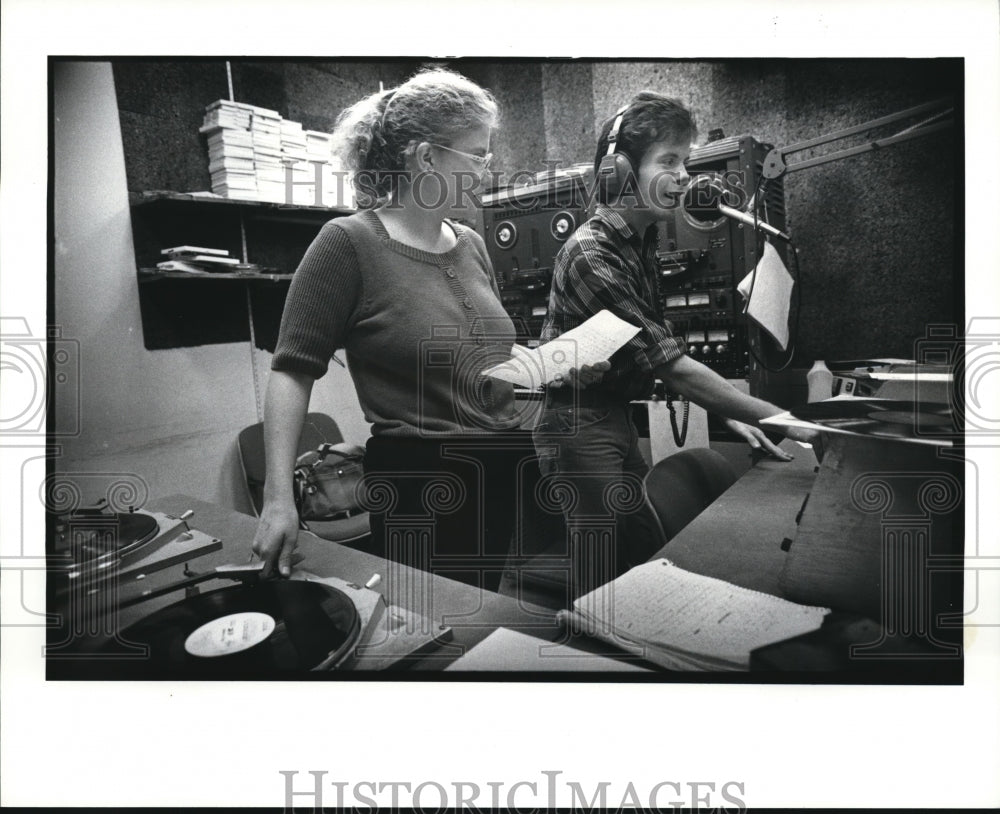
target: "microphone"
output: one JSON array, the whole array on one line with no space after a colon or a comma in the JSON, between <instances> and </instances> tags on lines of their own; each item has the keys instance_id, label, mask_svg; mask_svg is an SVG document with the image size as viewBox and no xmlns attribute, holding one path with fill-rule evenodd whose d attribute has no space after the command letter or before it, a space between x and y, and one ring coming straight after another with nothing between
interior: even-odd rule
<instances>
[{"instance_id":1,"label":"microphone","mask_svg":"<svg viewBox=\"0 0 1000 814\"><path fill-rule=\"evenodd\" d=\"M701 221L715 220L720 214L750 227L755 228L789 242L791 238L785 233L765 222L729 206L723 203L726 191L721 182L708 176L700 176L692 182L691 187L685 197L685 209L691 217Z\"/></svg>"}]
</instances>

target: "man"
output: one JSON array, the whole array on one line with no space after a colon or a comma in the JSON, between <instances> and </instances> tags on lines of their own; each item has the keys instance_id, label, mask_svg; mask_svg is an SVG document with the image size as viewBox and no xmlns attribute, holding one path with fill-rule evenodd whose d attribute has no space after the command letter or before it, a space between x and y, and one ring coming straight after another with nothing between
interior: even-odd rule
<instances>
[{"instance_id":1,"label":"man","mask_svg":"<svg viewBox=\"0 0 1000 814\"><path fill-rule=\"evenodd\" d=\"M641 482L648 469L638 450L637 433L629 415L628 402L649 397L657 377L670 391L726 418L729 427L779 459L791 458L772 444L756 424L759 420L783 411L774 405L742 393L723 378L686 354L684 340L671 334L657 294L656 225L681 204L688 178L684 165L697 130L690 112L677 101L649 91L641 93L603 125L595 159L599 203L593 216L568 240L557 257L542 341L552 340L605 308L641 331L613 355L601 381L584 388L547 389L545 407L534 435L543 475L553 476L570 489L573 505L565 504L573 542L574 588L577 595L596 587L632 565L646 560L659 546L658 524L641 499ZM607 530L610 516L616 532L611 542L597 530Z\"/></svg>"}]
</instances>

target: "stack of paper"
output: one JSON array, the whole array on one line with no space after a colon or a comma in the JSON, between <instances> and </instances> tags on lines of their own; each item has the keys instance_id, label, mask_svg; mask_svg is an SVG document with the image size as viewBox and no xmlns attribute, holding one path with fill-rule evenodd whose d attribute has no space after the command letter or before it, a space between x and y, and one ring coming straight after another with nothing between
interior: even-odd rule
<instances>
[{"instance_id":1,"label":"stack of paper","mask_svg":"<svg viewBox=\"0 0 1000 814\"><path fill-rule=\"evenodd\" d=\"M307 156L310 161L329 162L331 155L332 135L313 130L305 130L304 133L306 141L306 146Z\"/></svg>"},{"instance_id":2,"label":"stack of paper","mask_svg":"<svg viewBox=\"0 0 1000 814\"><path fill-rule=\"evenodd\" d=\"M239 259L230 257L228 250L185 245L164 249L160 252L169 259L157 264L157 268L163 271L185 271L191 273L209 273L223 271L231 271L242 265Z\"/></svg>"},{"instance_id":3,"label":"stack of paper","mask_svg":"<svg viewBox=\"0 0 1000 814\"><path fill-rule=\"evenodd\" d=\"M250 126L254 152L254 165L259 199L274 202L285 202L284 168L282 164L281 133L282 117L275 111L253 106Z\"/></svg>"},{"instance_id":4,"label":"stack of paper","mask_svg":"<svg viewBox=\"0 0 1000 814\"><path fill-rule=\"evenodd\" d=\"M282 119L281 138L282 162L284 166L284 177L286 184L285 202L298 205L322 205L322 197L319 187L321 183L321 173L316 164L310 162L305 131L300 123Z\"/></svg>"},{"instance_id":5,"label":"stack of paper","mask_svg":"<svg viewBox=\"0 0 1000 814\"><path fill-rule=\"evenodd\" d=\"M330 155L326 163L315 165L319 167L319 176L321 204L328 207L355 208L353 186L350 173L343 170L341 161L338 157Z\"/></svg>"},{"instance_id":6,"label":"stack of paper","mask_svg":"<svg viewBox=\"0 0 1000 814\"><path fill-rule=\"evenodd\" d=\"M328 206L335 205L331 199L336 191L331 160L332 135L312 130L304 130L306 141L308 162L314 170L313 180L318 184L318 189L314 193L314 203ZM318 180L314 171L319 166Z\"/></svg>"},{"instance_id":7,"label":"stack of paper","mask_svg":"<svg viewBox=\"0 0 1000 814\"><path fill-rule=\"evenodd\" d=\"M331 153L332 135L303 128L301 123L283 119L277 111L242 103L218 100L208 105L200 132L207 135L213 192L224 197L250 199L289 204L354 208L353 190L348 175L342 172L340 163Z\"/></svg>"},{"instance_id":8,"label":"stack of paper","mask_svg":"<svg viewBox=\"0 0 1000 814\"><path fill-rule=\"evenodd\" d=\"M572 611L561 612L560 619L576 631L592 635L669 669L725 671L748 670L752 650L819 629L830 609L799 605L777 597L683 570L663 558L633 568L617 579L576 600Z\"/></svg>"},{"instance_id":9,"label":"stack of paper","mask_svg":"<svg viewBox=\"0 0 1000 814\"><path fill-rule=\"evenodd\" d=\"M312 180L320 185L314 202L327 206L353 208L353 190L347 174L343 171L340 159L332 154L332 135L313 130L305 130L308 161L313 172ZM317 175L316 169L317 165L319 170Z\"/></svg>"},{"instance_id":10,"label":"stack of paper","mask_svg":"<svg viewBox=\"0 0 1000 814\"><path fill-rule=\"evenodd\" d=\"M244 130L249 129L251 121L251 105L224 100L217 100L206 107L206 111L200 132L205 133L211 132L217 129L229 129Z\"/></svg>"},{"instance_id":11,"label":"stack of paper","mask_svg":"<svg viewBox=\"0 0 1000 814\"><path fill-rule=\"evenodd\" d=\"M283 159L297 161L305 161L308 157L306 136L302 124L291 120L281 119L280 136Z\"/></svg>"},{"instance_id":12,"label":"stack of paper","mask_svg":"<svg viewBox=\"0 0 1000 814\"><path fill-rule=\"evenodd\" d=\"M225 197L256 199L257 195L253 142L250 130L251 115L248 106L240 106L240 115L229 115L235 108L210 106L200 131L208 134L209 168L212 184L212 191ZM232 105L236 103L221 103Z\"/></svg>"}]
</instances>

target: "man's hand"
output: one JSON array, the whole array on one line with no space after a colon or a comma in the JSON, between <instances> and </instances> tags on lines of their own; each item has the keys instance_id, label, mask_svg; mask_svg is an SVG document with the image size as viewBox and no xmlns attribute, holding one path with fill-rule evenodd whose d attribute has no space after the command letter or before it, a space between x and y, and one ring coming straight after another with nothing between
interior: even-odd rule
<instances>
[{"instance_id":1,"label":"man's hand","mask_svg":"<svg viewBox=\"0 0 1000 814\"><path fill-rule=\"evenodd\" d=\"M606 360L590 365L583 365L580 369L572 368L565 374L559 374L546 386L556 388L564 386L585 387L601 381L605 372L610 369L610 362Z\"/></svg>"},{"instance_id":2,"label":"man's hand","mask_svg":"<svg viewBox=\"0 0 1000 814\"><path fill-rule=\"evenodd\" d=\"M795 457L787 453L769 440L763 430L736 420L727 418L723 420L724 425L732 432L744 438L753 449L762 449L776 459L783 461L791 461Z\"/></svg>"},{"instance_id":3,"label":"man's hand","mask_svg":"<svg viewBox=\"0 0 1000 814\"><path fill-rule=\"evenodd\" d=\"M286 577L290 575L299 529L299 518L294 503L266 503L262 512L251 549L264 561L262 576L267 577L272 574L276 565L281 576Z\"/></svg>"},{"instance_id":4,"label":"man's hand","mask_svg":"<svg viewBox=\"0 0 1000 814\"><path fill-rule=\"evenodd\" d=\"M782 434L791 439L801 443L814 444L821 435L820 431L799 427L775 427L776 430L782 432Z\"/></svg>"}]
</instances>

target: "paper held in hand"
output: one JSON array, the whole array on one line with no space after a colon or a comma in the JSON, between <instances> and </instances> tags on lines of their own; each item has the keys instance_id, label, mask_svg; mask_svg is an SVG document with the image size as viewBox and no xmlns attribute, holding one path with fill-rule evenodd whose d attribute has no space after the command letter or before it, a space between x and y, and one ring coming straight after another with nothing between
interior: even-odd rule
<instances>
[{"instance_id":1,"label":"paper held in hand","mask_svg":"<svg viewBox=\"0 0 1000 814\"><path fill-rule=\"evenodd\" d=\"M571 369L594 364L607 359L641 330L606 310L602 310L582 324L540 347L530 350L518 345L513 345L511 359L483 370L483 374L531 389L535 389L554 380L559 375L565 376Z\"/></svg>"}]
</instances>

